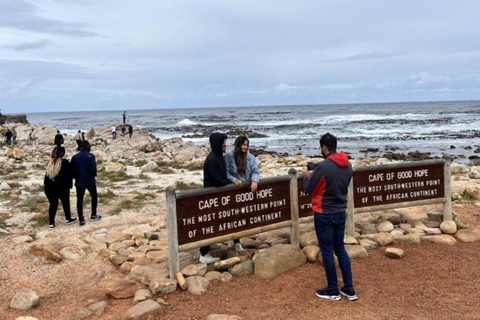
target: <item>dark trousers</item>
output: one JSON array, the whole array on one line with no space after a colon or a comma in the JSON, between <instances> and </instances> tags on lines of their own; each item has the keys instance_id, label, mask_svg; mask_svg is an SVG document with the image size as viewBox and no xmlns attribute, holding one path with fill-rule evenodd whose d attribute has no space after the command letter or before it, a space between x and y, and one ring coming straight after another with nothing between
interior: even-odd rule
<instances>
[{"instance_id":1,"label":"dark trousers","mask_svg":"<svg viewBox=\"0 0 480 320\"><path fill-rule=\"evenodd\" d=\"M115 139L116 139L116 132L112 132L112 138Z\"/></svg>"},{"instance_id":2,"label":"dark trousers","mask_svg":"<svg viewBox=\"0 0 480 320\"><path fill-rule=\"evenodd\" d=\"M49 225L55 225L55 219L59 201L60 200L62 204L65 215L67 221L71 219L70 202L70 189L62 190L55 190L45 189L45 193L48 199L50 205L49 208Z\"/></svg>"},{"instance_id":3,"label":"dark trousers","mask_svg":"<svg viewBox=\"0 0 480 320\"><path fill-rule=\"evenodd\" d=\"M95 184L84 187L82 187L76 186L77 204L77 211L78 217L80 222L84 221L83 210L83 202L86 189L87 190L88 190L91 196L91 203L92 205L91 216L95 216L97 214L97 210L98 198L97 189Z\"/></svg>"},{"instance_id":4,"label":"dark trousers","mask_svg":"<svg viewBox=\"0 0 480 320\"><path fill-rule=\"evenodd\" d=\"M211 246L203 246L205 247L201 247L200 250L201 255L203 256L207 254L208 254L211 249ZM234 244L236 244L240 242L239 239L234 239Z\"/></svg>"},{"instance_id":5,"label":"dark trousers","mask_svg":"<svg viewBox=\"0 0 480 320\"><path fill-rule=\"evenodd\" d=\"M349 289L353 288L353 283L350 260L344 245L344 240L346 216L346 212L340 212L336 213L330 213L314 214L314 221L315 229L321 252L329 289L338 290L338 285L337 276L334 258L333 252L337 256L341 271L345 288Z\"/></svg>"}]
</instances>

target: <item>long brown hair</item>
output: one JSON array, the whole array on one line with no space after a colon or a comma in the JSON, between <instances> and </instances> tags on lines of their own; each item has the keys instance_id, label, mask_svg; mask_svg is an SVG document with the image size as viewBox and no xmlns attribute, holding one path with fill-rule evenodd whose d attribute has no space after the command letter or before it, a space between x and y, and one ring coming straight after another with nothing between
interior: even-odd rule
<instances>
[{"instance_id":1,"label":"long brown hair","mask_svg":"<svg viewBox=\"0 0 480 320\"><path fill-rule=\"evenodd\" d=\"M243 153L242 150L242 145L247 141L249 146L249 139L245 136L238 136L235 141L234 156L237 167L237 172L241 173L245 173L246 169L247 161L247 152Z\"/></svg>"},{"instance_id":2,"label":"long brown hair","mask_svg":"<svg viewBox=\"0 0 480 320\"><path fill-rule=\"evenodd\" d=\"M46 176L53 180L58 174L60 171L62 163L62 161L61 161L65 154L65 148L61 147L56 147L52 150L51 157L51 158L48 163L46 169Z\"/></svg>"}]
</instances>

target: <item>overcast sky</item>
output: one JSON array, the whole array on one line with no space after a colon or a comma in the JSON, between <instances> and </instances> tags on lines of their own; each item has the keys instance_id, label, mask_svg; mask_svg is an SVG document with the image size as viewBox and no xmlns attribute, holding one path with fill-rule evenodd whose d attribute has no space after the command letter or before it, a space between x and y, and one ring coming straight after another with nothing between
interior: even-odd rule
<instances>
[{"instance_id":1,"label":"overcast sky","mask_svg":"<svg viewBox=\"0 0 480 320\"><path fill-rule=\"evenodd\" d=\"M271 0L187 0L0 0L0 107L4 113L54 111L234 106L349 103L444 100L477 100L480 96L480 1L476 0L333 0L301 0L293 1Z\"/></svg>"}]
</instances>

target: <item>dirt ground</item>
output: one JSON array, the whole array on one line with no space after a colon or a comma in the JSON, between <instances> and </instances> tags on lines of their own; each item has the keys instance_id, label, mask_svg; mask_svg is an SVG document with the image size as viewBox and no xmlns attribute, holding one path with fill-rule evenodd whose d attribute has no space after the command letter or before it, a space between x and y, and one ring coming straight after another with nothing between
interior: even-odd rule
<instances>
[{"instance_id":1,"label":"dirt ground","mask_svg":"<svg viewBox=\"0 0 480 320\"><path fill-rule=\"evenodd\" d=\"M234 278L229 283L213 282L207 293L197 296L178 291L173 294L158 296L165 299L169 304L158 319L203 319L211 313L223 313L240 316L244 319L354 319L480 319L480 300L478 296L480 289L480 242L470 243L461 243L451 246L422 242L419 246L395 245L405 251L405 257L397 261L384 256L384 248L369 251L369 258L351 261L355 286L359 299L353 302L343 299L339 301L327 301L315 298L314 290L325 286L325 276L322 267L316 264L309 264L287 273L272 281L263 280L253 276ZM101 300L109 301L106 314L98 317L92 316L86 319L121 319L126 310L132 306L132 299L108 300L104 295L106 285L112 281L124 277L109 263L92 254L85 260L63 262L57 265L33 264L12 245L1 244L0 253L0 320L13 320L20 316L32 316L41 320L74 319L77 311L91 303ZM14 293L23 287L34 288L40 297L40 306L28 312L17 311L7 308ZM454 207L464 222L475 228L480 228L480 207L471 205Z\"/></svg>"}]
</instances>

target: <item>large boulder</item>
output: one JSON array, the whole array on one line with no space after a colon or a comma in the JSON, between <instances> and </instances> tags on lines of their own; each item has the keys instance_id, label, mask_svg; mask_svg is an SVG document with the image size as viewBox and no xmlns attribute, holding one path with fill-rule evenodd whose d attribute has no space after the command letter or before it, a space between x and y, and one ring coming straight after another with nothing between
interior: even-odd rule
<instances>
[{"instance_id":1,"label":"large boulder","mask_svg":"<svg viewBox=\"0 0 480 320\"><path fill-rule=\"evenodd\" d=\"M143 288L141 285L134 281L124 280L118 280L107 285L106 291L106 295L111 298L116 299L123 299L133 297L138 290Z\"/></svg>"},{"instance_id":2,"label":"large boulder","mask_svg":"<svg viewBox=\"0 0 480 320\"><path fill-rule=\"evenodd\" d=\"M57 263L61 261L62 257L60 253L54 248L47 245L39 244L32 244L26 251L25 253L31 260L36 261L40 261L46 263Z\"/></svg>"},{"instance_id":3,"label":"large boulder","mask_svg":"<svg viewBox=\"0 0 480 320\"><path fill-rule=\"evenodd\" d=\"M34 131L35 137L37 142L41 144L44 144L53 145L54 141L54 138L57 133L57 129L55 127L51 126L46 126L38 128L38 126Z\"/></svg>"},{"instance_id":4,"label":"large boulder","mask_svg":"<svg viewBox=\"0 0 480 320\"><path fill-rule=\"evenodd\" d=\"M13 298L10 303L10 308L14 309L18 309L26 311L31 309L39 305L39 298L35 291L28 289L22 289L17 292Z\"/></svg>"},{"instance_id":5,"label":"large boulder","mask_svg":"<svg viewBox=\"0 0 480 320\"><path fill-rule=\"evenodd\" d=\"M257 254L255 261L255 275L262 278L269 279L273 279L286 272L299 267L306 263L306 255L294 245L282 244L278 244Z\"/></svg>"},{"instance_id":6,"label":"large boulder","mask_svg":"<svg viewBox=\"0 0 480 320\"><path fill-rule=\"evenodd\" d=\"M465 242L472 242L479 241L480 239L480 231L476 230L468 229L461 229L463 230L459 230L455 235L460 241Z\"/></svg>"},{"instance_id":7,"label":"large boulder","mask_svg":"<svg viewBox=\"0 0 480 320\"><path fill-rule=\"evenodd\" d=\"M191 294L199 295L205 292L206 292L207 289L210 281L206 278L204 277L194 276L186 279L188 290Z\"/></svg>"},{"instance_id":8,"label":"large boulder","mask_svg":"<svg viewBox=\"0 0 480 320\"><path fill-rule=\"evenodd\" d=\"M149 299L138 303L128 310L124 315L122 319L125 320L146 320L159 319L159 315L162 311L161 305L157 302L153 300Z\"/></svg>"}]
</instances>

